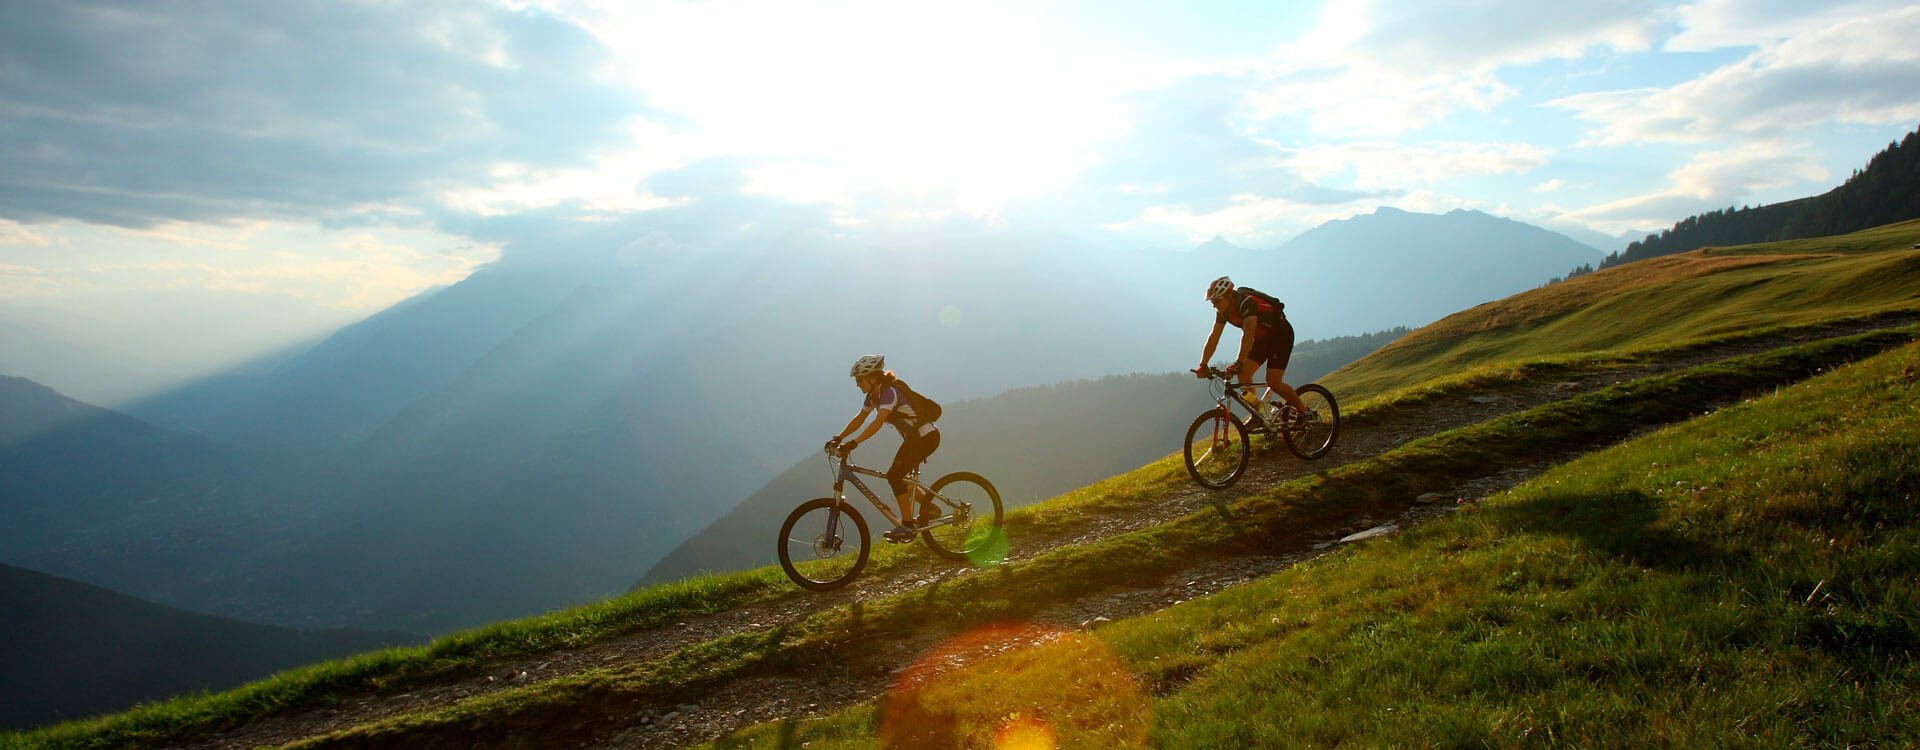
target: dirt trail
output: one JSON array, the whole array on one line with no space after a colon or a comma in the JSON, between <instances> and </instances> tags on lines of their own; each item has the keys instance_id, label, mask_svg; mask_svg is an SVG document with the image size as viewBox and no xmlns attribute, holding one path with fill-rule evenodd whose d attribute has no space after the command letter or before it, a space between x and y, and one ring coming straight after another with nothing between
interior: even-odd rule
<instances>
[{"instance_id":1,"label":"dirt trail","mask_svg":"<svg viewBox=\"0 0 1920 750\"><path fill-rule=\"evenodd\" d=\"M712 615L639 630L576 650L548 653L496 665L488 673L393 694L358 695L332 707L268 717L184 746L196 748L247 748L285 744L400 715L437 709L471 697L554 679L590 669L644 663L701 641L796 623L822 610L903 592L970 572L927 558L862 578L844 590L823 594L802 592ZM1241 482L1227 491L1209 491L1190 483L1157 502L1089 517L1063 531L1015 540L1014 561L1168 522L1209 506L1222 505L1302 475L1369 458L1410 441L1525 410L1607 386L1710 362L1806 342L1916 322L1918 314L1849 325L1822 327L1775 339L1705 348L1653 364L1553 382L1505 383L1455 397L1371 416L1356 429L1344 429L1334 450L1318 461L1302 462L1279 447L1256 454ZM496 740L510 746L664 748L704 742L744 726L822 714L880 695L914 657L955 634L934 623L913 632L895 634L834 671L831 680L792 674L754 676L725 683L695 704L639 705L574 726L566 735ZM1035 639L1105 618L1113 620L1147 613L1270 573L1331 550L1342 536L1393 520L1403 527L1452 511L1458 497L1470 501L1518 483L1595 445L1548 460L1504 470L1463 484L1433 503L1409 497L1397 517L1352 516L1309 533L1313 541L1299 549L1268 550L1256 555L1200 556L1178 576L1060 602L1036 619ZM468 738L452 745L485 745L495 741Z\"/></svg>"}]
</instances>

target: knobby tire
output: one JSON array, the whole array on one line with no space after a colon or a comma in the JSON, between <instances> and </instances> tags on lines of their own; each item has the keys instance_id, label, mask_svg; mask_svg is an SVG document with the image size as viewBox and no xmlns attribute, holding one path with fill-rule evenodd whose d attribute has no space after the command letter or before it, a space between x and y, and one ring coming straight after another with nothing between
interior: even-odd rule
<instances>
[{"instance_id":1,"label":"knobby tire","mask_svg":"<svg viewBox=\"0 0 1920 750\"><path fill-rule=\"evenodd\" d=\"M858 576L868 562L872 539L864 519L850 504L842 503L833 498L818 498L804 503L793 510L782 525L778 539L779 561L787 576L803 588L815 591L829 591L845 585ZM836 540L827 537L828 518L835 505L839 506Z\"/></svg>"},{"instance_id":2,"label":"knobby tire","mask_svg":"<svg viewBox=\"0 0 1920 750\"><path fill-rule=\"evenodd\" d=\"M1235 416L1222 408L1214 408L1196 418L1187 431L1183 452L1186 468L1196 482L1209 489L1224 489L1234 484L1244 473L1251 453L1246 426Z\"/></svg>"}]
</instances>

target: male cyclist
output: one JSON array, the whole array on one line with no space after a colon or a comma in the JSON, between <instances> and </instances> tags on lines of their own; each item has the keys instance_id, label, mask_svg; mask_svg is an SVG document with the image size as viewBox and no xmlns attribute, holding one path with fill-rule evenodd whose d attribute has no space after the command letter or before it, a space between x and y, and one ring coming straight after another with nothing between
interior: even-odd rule
<instances>
[{"instance_id":1,"label":"male cyclist","mask_svg":"<svg viewBox=\"0 0 1920 750\"><path fill-rule=\"evenodd\" d=\"M1292 408L1282 419L1283 425L1307 410L1295 391L1282 381L1295 341L1295 332L1276 301L1263 295L1237 289L1229 277L1223 276L1210 283L1206 296L1217 312L1216 321L1205 346L1201 363L1194 373L1202 378L1219 342L1224 326L1230 323L1243 330L1237 360L1226 368L1230 375L1236 373L1240 384L1249 385L1253 374L1263 363L1267 367L1266 384Z\"/></svg>"},{"instance_id":2,"label":"male cyclist","mask_svg":"<svg viewBox=\"0 0 1920 750\"><path fill-rule=\"evenodd\" d=\"M924 506L923 516L916 521L912 506L912 492L906 477L939 447L940 433L932 422L918 414L907 389L892 372L884 369L884 356L868 355L858 358L849 373L865 396L861 409L842 431L827 442L826 448L846 454L879 431L882 425L890 423L900 432L902 443L886 475L900 509L901 522L883 535L889 542L910 542L922 525L939 513L929 504ZM876 409L879 416L851 441L844 440Z\"/></svg>"}]
</instances>

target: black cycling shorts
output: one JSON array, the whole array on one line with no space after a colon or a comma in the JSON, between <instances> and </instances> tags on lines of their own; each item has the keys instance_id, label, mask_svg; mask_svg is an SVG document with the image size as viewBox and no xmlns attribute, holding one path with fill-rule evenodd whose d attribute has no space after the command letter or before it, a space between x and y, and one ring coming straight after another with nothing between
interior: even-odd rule
<instances>
[{"instance_id":1,"label":"black cycling shorts","mask_svg":"<svg viewBox=\"0 0 1920 750\"><path fill-rule=\"evenodd\" d=\"M1288 366L1295 341L1295 332L1286 318L1282 316L1270 327L1263 325L1261 334L1257 336L1249 353L1249 358L1257 363L1263 363L1271 370L1285 371Z\"/></svg>"},{"instance_id":2,"label":"black cycling shorts","mask_svg":"<svg viewBox=\"0 0 1920 750\"><path fill-rule=\"evenodd\" d=\"M903 442L886 474L889 483L897 497L904 495L908 488L906 477L911 471L925 461L940 445L940 433L936 428L923 435L910 433L904 437Z\"/></svg>"}]
</instances>

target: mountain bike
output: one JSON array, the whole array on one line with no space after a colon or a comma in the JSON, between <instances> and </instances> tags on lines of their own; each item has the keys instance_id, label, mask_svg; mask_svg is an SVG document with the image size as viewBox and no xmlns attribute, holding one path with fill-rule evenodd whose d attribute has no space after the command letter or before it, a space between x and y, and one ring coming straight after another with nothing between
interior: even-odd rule
<instances>
[{"instance_id":1,"label":"mountain bike","mask_svg":"<svg viewBox=\"0 0 1920 750\"><path fill-rule=\"evenodd\" d=\"M1270 418L1267 409L1256 408L1270 392L1256 395L1261 386L1239 384L1226 371L1208 366L1194 371L1210 379L1217 406L1198 416L1187 430L1184 452L1185 466L1197 483L1212 489L1222 489L1232 485L1242 476L1250 456L1249 435L1279 435L1293 454L1308 460L1319 459L1330 450L1339 434L1339 414L1336 400L1329 390L1318 384L1307 384L1294 389L1308 409L1300 413L1284 403ZM1235 405L1248 414L1244 420L1233 411Z\"/></svg>"},{"instance_id":2,"label":"mountain bike","mask_svg":"<svg viewBox=\"0 0 1920 750\"><path fill-rule=\"evenodd\" d=\"M934 552L945 558L988 564L1004 552L1004 537L1000 530L1004 511L996 488L984 478L971 472L954 472L941 477L929 486L921 484L919 469L908 475L907 483L921 497L922 517L928 508L942 515L914 524L900 520L890 501L882 501L861 479L861 475L885 479L885 473L851 463L846 452L829 446L825 453L835 476L832 496L806 501L791 512L780 529L779 560L784 571L798 586L817 591L831 590L847 584L862 571L869 558L871 540L866 520L848 500L844 487L850 483L886 518L896 525L913 528Z\"/></svg>"}]
</instances>

